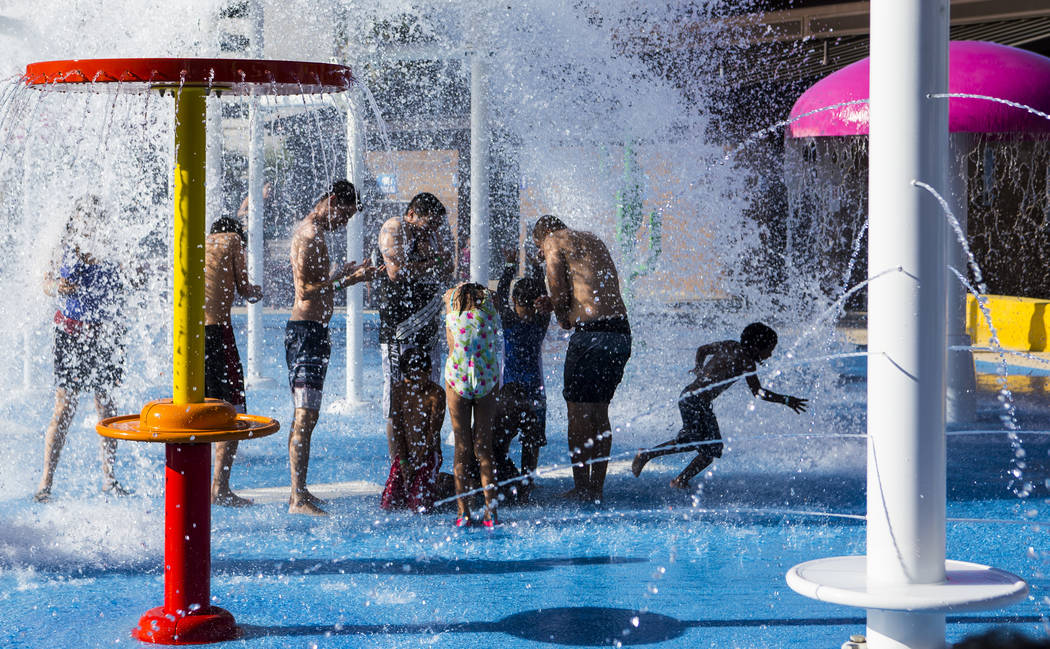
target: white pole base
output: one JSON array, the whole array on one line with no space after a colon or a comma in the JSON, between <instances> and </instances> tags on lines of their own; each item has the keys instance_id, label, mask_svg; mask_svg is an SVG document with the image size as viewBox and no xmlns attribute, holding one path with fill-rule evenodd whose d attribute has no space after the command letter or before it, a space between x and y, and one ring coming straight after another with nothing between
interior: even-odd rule
<instances>
[{"instance_id":1,"label":"white pole base","mask_svg":"<svg viewBox=\"0 0 1050 649\"><path fill-rule=\"evenodd\" d=\"M279 385L278 381L270 377L258 376L249 376L245 378L245 386L255 389L276 389Z\"/></svg>"},{"instance_id":2,"label":"white pole base","mask_svg":"<svg viewBox=\"0 0 1050 649\"><path fill-rule=\"evenodd\" d=\"M370 402L354 399L341 398L331 402L325 406L325 412L331 414L347 414L359 411L372 405Z\"/></svg>"},{"instance_id":3,"label":"white pole base","mask_svg":"<svg viewBox=\"0 0 1050 649\"><path fill-rule=\"evenodd\" d=\"M908 613L879 610L867 610L867 617L865 649L946 649L945 635L946 627L944 613Z\"/></svg>"},{"instance_id":4,"label":"white pole base","mask_svg":"<svg viewBox=\"0 0 1050 649\"><path fill-rule=\"evenodd\" d=\"M986 610L1005 606L1023 599L1028 594L1028 587L1023 579L1005 571L974 563L951 560L946 560L946 581L941 583L921 584L867 584L867 558L863 556L841 556L809 561L792 567L786 574L787 585L800 594L821 601L874 610L916 613L942 613Z\"/></svg>"}]
</instances>

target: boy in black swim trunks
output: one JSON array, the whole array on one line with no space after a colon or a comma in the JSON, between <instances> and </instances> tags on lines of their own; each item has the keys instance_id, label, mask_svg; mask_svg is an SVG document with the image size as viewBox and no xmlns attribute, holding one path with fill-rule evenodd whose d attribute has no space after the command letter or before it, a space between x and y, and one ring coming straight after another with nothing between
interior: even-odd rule
<instances>
[{"instance_id":1,"label":"boy in black swim trunks","mask_svg":"<svg viewBox=\"0 0 1050 649\"><path fill-rule=\"evenodd\" d=\"M650 450L639 452L632 463L632 472L638 477L648 461L657 457L677 453L696 451L697 455L678 476L671 481L670 486L686 490L689 486L689 481L708 467L715 457L721 457L723 447L717 421L710 403L743 375L754 395L766 401L785 404L797 413L805 412L808 400L792 396L782 395L762 388L755 372L757 365L769 358L777 343L777 335L773 329L762 323L751 323L743 330L740 341L727 340L699 346L696 353L696 364L692 372L698 377L682 391L678 404L684 425L677 437Z\"/></svg>"},{"instance_id":2,"label":"boy in black swim trunks","mask_svg":"<svg viewBox=\"0 0 1050 649\"><path fill-rule=\"evenodd\" d=\"M243 372L230 316L230 311L236 294L240 294L250 302L257 302L262 296L262 286L251 284L248 277L245 251L246 235L240 221L230 217L221 217L214 222L206 239L205 262L205 397L224 399L242 413L246 411L246 397L244 387ZM215 453L211 494L212 504L223 506L245 506L251 504L250 500L237 496L230 488L230 475L238 447L238 440L214 443Z\"/></svg>"},{"instance_id":3,"label":"boy in black swim trunks","mask_svg":"<svg viewBox=\"0 0 1050 649\"><path fill-rule=\"evenodd\" d=\"M54 358L55 404L53 415L45 433L44 467L34 498L37 502L49 502L56 468L82 392L94 393L96 409L100 419L116 415L112 392L121 384L124 375L126 326L122 311L130 286L136 275L123 267L107 240L102 226L107 220L100 197L88 195L78 199L66 225L52 268L45 274L45 293L57 299L54 321ZM110 438L100 438L103 493L120 496L131 493L116 480L114 469L117 441Z\"/></svg>"},{"instance_id":4,"label":"boy in black swim trunks","mask_svg":"<svg viewBox=\"0 0 1050 649\"><path fill-rule=\"evenodd\" d=\"M545 277L554 313L562 329L574 329L566 352L563 390L568 416L568 442L572 464L574 487L564 498L592 502L601 501L612 444L612 429L608 413L610 401L623 377L626 364L631 354L632 337L615 264L605 244L593 233L570 229L559 218L544 214L533 227L533 239L546 264Z\"/></svg>"}]
</instances>

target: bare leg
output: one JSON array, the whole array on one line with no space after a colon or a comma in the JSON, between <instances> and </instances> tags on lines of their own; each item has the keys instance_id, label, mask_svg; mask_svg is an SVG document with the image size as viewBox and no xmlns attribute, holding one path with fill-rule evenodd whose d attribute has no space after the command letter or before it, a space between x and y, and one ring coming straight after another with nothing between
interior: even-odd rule
<instances>
[{"instance_id":1,"label":"bare leg","mask_svg":"<svg viewBox=\"0 0 1050 649\"><path fill-rule=\"evenodd\" d=\"M538 465L539 452L541 447L524 444L522 446L521 472L522 478L517 486L519 503L527 505L532 489L533 491L535 479L534 474Z\"/></svg>"},{"instance_id":2,"label":"bare leg","mask_svg":"<svg viewBox=\"0 0 1050 649\"><path fill-rule=\"evenodd\" d=\"M44 469L34 499L40 502L47 502L50 498L51 489L55 470L65 441L68 430L76 410L77 402L77 393L71 393L62 388L57 388L55 394L55 406L52 418L45 433Z\"/></svg>"},{"instance_id":3,"label":"bare leg","mask_svg":"<svg viewBox=\"0 0 1050 649\"><path fill-rule=\"evenodd\" d=\"M493 420L495 415L496 403L495 394L491 393L474 401L474 414L473 437L474 454L478 461L481 482L484 489L485 509L485 518L490 519L496 509L494 502L497 498L497 487L494 479L493 446Z\"/></svg>"},{"instance_id":4,"label":"bare leg","mask_svg":"<svg viewBox=\"0 0 1050 649\"><path fill-rule=\"evenodd\" d=\"M594 443L591 456L592 460L590 478L590 491L589 495L592 500L599 501L603 498L603 488L612 447L612 432L608 414L608 403L592 403L591 408L591 418Z\"/></svg>"},{"instance_id":5,"label":"bare leg","mask_svg":"<svg viewBox=\"0 0 1050 649\"><path fill-rule=\"evenodd\" d=\"M501 395L496 406L496 413L492 426L492 436L491 453L494 466L494 480L500 482L514 477L515 468L509 456L511 443L517 432L513 413L503 411L511 405L506 401L508 397Z\"/></svg>"},{"instance_id":6,"label":"bare leg","mask_svg":"<svg viewBox=\"0 0 1050 649\"><path fill-rule=\"evenodd\" d=\"M105 437L100 437L100 452L102 475L101 490L105 493L120 496L129 496L132 492L121 485L115 477L114 468L117 444L117 440ZM96 410L100 419L110 418L116 414L116 409L109 395L104 392L96 392L95 397Z\"/></svg>"},{"instance_id":7,"label":"bare leg","mask_svg":"<svg viewBox=\"0 0 1050 649\"><path fill-rule=\"evenodd\" d=\"M472 409L470 401L463 398L451 388L446 385L446 397L448 412L454 433L454 458L453 475L457 497L457 512L460 517L470 517L470 510L468 498L462 495L471 489L473 481L470 476L470 469L474 460L475 447L471 422Z\"/></svg>"},{"instance_id":8,"label":"bare leg","mask_svg":"<svg viewBox=\"0 0 1050 649\"><path fill-rule=\"evenodd\" d=\"M291 475L291 492L289 504L289 513L324 516L328 513L319 506L322 501L307 490L307 474L310 455L310 448L312 433L319 417L319 411L303 408L295 408L292 428L289 435L289 460Z\"/></svg>"},{"instance_id":9,"label":"bare leg","mask_svg":"<svg viewBox=\"0 0 1050 649\"><path fill-rule=\"evenodd\" d=\"M685 447L678 447L677 439L672 439L648 450L641 451L637 454L632 463L632 472L636 477L639 476L644 467L650 460L666 455L690 451L695 450L695 448ZM663 448L671 446L676 448Z\"/></svg>"},{"instance_id":10,"label":"bare leg","mask_svg":"<svg viewBox=\"0 0 1050 649\"><path fill-rule=\"evenodd\" d=\"M391 417L386 420L386 436L388 444L388 452L391 465L394 461L398 456L398 443L394 431L393 417Z\"/></svg>"},{"instance_id":11,"label":"bare leg","mask_svg":"<svg viewBox=\"0 0 1050 649\"><path fill-rule=\"evenodd\" d=\"M574 483L574 489L564 494L564 498L584 500L588 498L591 490L590 479L590 465L586 462L591 458L594 445L592 431L591 414L589 404L573 402L566 402L568 417L568 443Z\"/></svg>"},{"instance_id":12,"label":"bare leg","mask_svg":"<svg viewBox=\"0 0 1050 649\"><path fill-rule=\"evenodd\" d=\"M211 502L216 505L234 507L241 507L251 505L253 501L236 495L230 488L229 483L231 470L236 457L238 446L238 440L223 442L216 442L214 446L215 454L211 493Z\"/></svg>"},{"instance_id":13,"label":"bare leg","mask_svg":"<svg viewBox=\"0 0 1050 649\"><path fill-rule=\"evenodd\" d=\"M546 425L545 412L541 414L531 407L527 407L528 415L522 427L521 436L521 473L522 479L518 486L519 501L523 504L527 503L535 484L535 474L538 464L541 446L535 445L526 441L545 439Z\"/></svg>"},{"instance_id":14,"label":"bare leg","mask_svg":"<svg viewBox=\"0 0 1050 649\"><path fill-rule=\"evenodd\" d=\"M697 455L676 478L671 481L670 486L677 488L685 489L689 489L689 481L709 466L714 458L704 450L700 450Z\"/></svg>"}]
</instances>

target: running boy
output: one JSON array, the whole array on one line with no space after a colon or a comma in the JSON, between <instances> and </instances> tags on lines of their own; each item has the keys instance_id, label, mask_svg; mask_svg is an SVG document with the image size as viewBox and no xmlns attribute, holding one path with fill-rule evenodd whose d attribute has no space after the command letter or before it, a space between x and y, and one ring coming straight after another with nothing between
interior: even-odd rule
<instances>
[{"instance_id":1,"label":"running boy","mask_svg":"<svg viewBox=\"0 0 1050 649\"><path fill-rule=\"evenodd\" d=\"M805 412L807 399L779 394L762 388L755 372L757 365L770 357L777 343L777 334L773 329L762 323L751 323L743 330L740 341L727 340L699 346L696 353L696 364L692 372L698 377L681 392L679 404L683 427L676 438L661 444L651 450L639 452L632 463L632 471L637 478L649 460L665 455L696 450L697 455L678 476L671 481L670 486L682 489L689 489L689 481L709 466L713 459L722 455L723 446L716 418L710 403L743 375L754 395L766 401L785 404L797 413Z\"/></svg>"},{"instance_id":2,"label":"running boy","mask_svg":"<svg viewBox=\"0 0 1050 649\"><path fill-rule=\"evenodd\" d=\"M497 305L504 330L504 365L494 430L493 453L497 482L503 482L520 474L509 456L510 445L515 436L520 435L522 482L504 486L505 495L516 496L520 503L526 503L533 484L531 477L537 467L540 448L547 444L545 432L547 406L542 367L542 347L550 322L552 307L545 288L542 268L531 259L525 276L514 281L516 251L507 253L504 271L497 288Z\"/></svg>"}]
</instances>

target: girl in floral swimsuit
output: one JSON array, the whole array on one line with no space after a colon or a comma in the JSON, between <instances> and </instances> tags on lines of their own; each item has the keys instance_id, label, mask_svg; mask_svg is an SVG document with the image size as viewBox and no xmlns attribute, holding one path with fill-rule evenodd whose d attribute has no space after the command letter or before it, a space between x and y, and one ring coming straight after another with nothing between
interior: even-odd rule
<instances>
[{"instance_id":1,"label":"girl in floral swimsuit","mask_svg":"<svg viewBox=\"0 0 1050 649\"><path fill-rule=\"evenodd\" d=\"M496 407L496 390L500 381L503 344L501 323L490 292L478 283L463 283L445 293L445 326L449 352L444 371L447 405L455 437L454 476L457 499L457 527L472 524L468 499L464 494L473 488L472 470L476 465L484 489L485 509L482 524L489 528L497 524L495 509L496 492L493 476L492 447L492 430Z\"/></svg>"}]
</instances>

